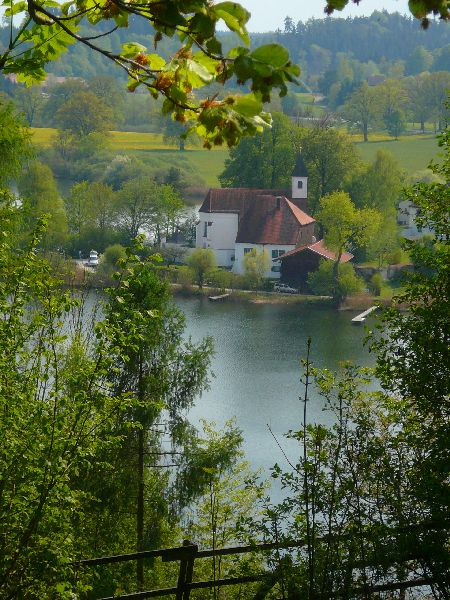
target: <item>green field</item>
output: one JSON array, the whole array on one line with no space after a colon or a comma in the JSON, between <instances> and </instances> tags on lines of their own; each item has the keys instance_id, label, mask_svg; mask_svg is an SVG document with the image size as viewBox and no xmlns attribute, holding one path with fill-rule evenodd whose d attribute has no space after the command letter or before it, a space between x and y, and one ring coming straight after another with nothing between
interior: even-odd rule
<instances>
[{"instance_id":1,"label":"green field","mask_svg":"<svg viewBox=\"0 0 450 600\"><path fill-rule=\"evenodd\" d=\"M431 159L436 157L439 150L436 137L427 135L412 135L402 137L397 141L391 139L373 140L366 143L362 142L356 142L356 145L364 161L369 162L373 161L378 150L384 150L390 152L397 160L402 167L410 174L426 169Z\"/></svg>"},{"instance_id":2,"label":"green field","mask_svg":"<svg viewBox=\"0 0 450 600\"><path fill-rule=\"evenodd\" d=\"M224 163L229 151L225 149L218 149L206 150L201 147L188 147L182 153L173 146L165 144L161 134L149 133L123 132L113 131L109 137L109 146L115 153L125 153L139 157L146 163L153 164L157 169L169 166L181 166L191 171L202 179L202 184L208 187L219 187L218 175L223 171ZM49 128L32 128L33 140L37 146L48 147L52 143L56 130Z\"/></svg>"},{"instance_id":3,"label":"green field","mask_svg":"<svg viewBox=\"0 0 450 600\"><path fill-rule=\"evenodd\" d=\"M182 153L174 147L164 143L161 134L128 132L111 132L109 139L109 146L115 153L125 153L137 156L145 162L159 169L169 166L181 166L199 177L199 186L219 187L218 175L223 171L225 161L228 155L228 149L220 149L206 150L201 147L189 147ZM434 136L426 135L413 135L403 136L397 141L380 134L372 134L367 143L361 142L361 136L353 136L356 145L364 161L370 162L374 159L377 151L383 149L393 154L403 168L410 174L426 169L431 159L436 157L438 150L437 140ZM50 128L32 128L33 140L38 146L49 147L55 135L55 130Z\"/></svg>"}]
</instances>

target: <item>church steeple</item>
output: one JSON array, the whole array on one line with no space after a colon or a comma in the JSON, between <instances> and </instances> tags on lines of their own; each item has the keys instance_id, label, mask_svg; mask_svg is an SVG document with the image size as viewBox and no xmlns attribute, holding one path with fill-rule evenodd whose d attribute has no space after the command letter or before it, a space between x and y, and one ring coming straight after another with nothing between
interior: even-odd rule
<instances>
[{"instance_id":1,"label":"church steeple","mask_svg":"<svg viewBox=\"0 0 450 600\"><path fill-rule=\"evenodd\" d=\"M292 193L291 195L292 199L302 199L306 200L307 198L308 172L302 156L298 155L294 169L292 173Z\"/></svg>"}]
</instances>

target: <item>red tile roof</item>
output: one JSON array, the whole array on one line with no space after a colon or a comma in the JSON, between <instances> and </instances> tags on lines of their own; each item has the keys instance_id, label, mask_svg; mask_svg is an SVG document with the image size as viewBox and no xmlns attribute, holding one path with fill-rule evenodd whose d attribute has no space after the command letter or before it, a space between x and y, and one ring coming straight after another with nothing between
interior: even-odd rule
<instances>
[{"instance_id":1,"label":"red tile roof","mask_svg":"<svg viewBox=\"0 0 450 600\"><path fill-rule=\"evenodd\" d=\"M241 243L297 245L300 236L300 230L307 225L313 224L315 220L304 212L291 201L286 198L289 193L285 190L265 190L246 188L225 188L221 189L210 189L201 207L200 212L217 212L221 213L226 212L239 213L239 224L236 242Z\"/></svg>"},{"instance_id":2,"label":"red tile roof","mask_svg":"<svg viewBox=\"0 0 450 600\"><path fill-rule=\"evenodd\" d=\"M335 260L337 254L325 247L324 240L319 240L319 241L309 245L300 246L286 253L275 260L282 260L288 257L296 254L306 250L312 251L320 256L329 260ZM344 251L340 259L340 263L345 263L349 261L353 258L352 254Z\"/></svg>"},{"instance_id":3,"label":"red tile roof","mask_svg":"<svg viewBox=\"0 0 450 600\"><path fill-rule=\"evenodd\" d=\"M257 201L253 202L240 219L236 242L240 243L296 245L300 237L300 231L305 224L315 223L313 219L290 202L285 197L268 195L257 196Z\"/></svg>"},{"instance_id":4,"label":"red tile roof","mask_svg":"<svg viewBox=\"0 0 450 600\"><path fill-rule=\"evenodd\" d=\"M198 212L236 212L240 214L245 213L248 207L254 202L256 198L262 195L281 196L288 196L289 192L285 190L278 189L268 190L253 188L218 188L209 190Z\"/></svg>"}]
</instances>

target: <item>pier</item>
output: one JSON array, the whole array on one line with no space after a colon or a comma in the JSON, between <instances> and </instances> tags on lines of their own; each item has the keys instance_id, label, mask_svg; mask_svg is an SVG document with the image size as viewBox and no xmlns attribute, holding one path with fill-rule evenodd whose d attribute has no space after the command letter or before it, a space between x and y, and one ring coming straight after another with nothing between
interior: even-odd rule
<instances>
[{"instance_id":1,"label":"pier","mask_svg":"<svg viewBox=\"0 0 450 600\"><path fill-rule=\"evenodd\" d=\"M368 309L360 314L353 318L351 322L354 324L361 324L365 321L366 317L378 308L377 306L373 306Z\"/></svg>"},{"instance_id":2,"label":"pier","mask_svg":"<svg viewBox=\"0 0 450 600\"><path fill-rule=\"evenodd\" d=\"M210 301L222 301L229 297L231 295L228 293L226 293L221 295L215 296L210 296L208 297Z\"/></svg>"}]
</instances>

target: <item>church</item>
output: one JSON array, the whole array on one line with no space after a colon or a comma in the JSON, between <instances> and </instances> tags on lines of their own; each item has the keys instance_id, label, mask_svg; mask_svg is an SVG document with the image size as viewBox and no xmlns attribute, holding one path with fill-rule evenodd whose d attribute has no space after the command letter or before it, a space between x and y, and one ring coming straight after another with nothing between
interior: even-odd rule
<instances>
[{"instance_id":1,"label":"church","mask_svg":"<svg viewBox=\"0 0 450 600\"><path fill-rule=\"evenodd\" d=\"M308 174L303 159L298 156L291 178L291 189L220 188L209 190L199 210L199 218L196 228L196 247L214 250L218 266L229 269L238 274L244 274L244 255L254 249L259 252L266 251L271 259L271 265L264 277L284 280L296 285L305 283L308 272L317 269L321 258L333 260L334 253L326 249L322 240L318 242L316 238L315 219L307 213L308 183ZM351 259L352 255L345 253L340 261L345 262Z\"/></svg>"}]
</instances>

